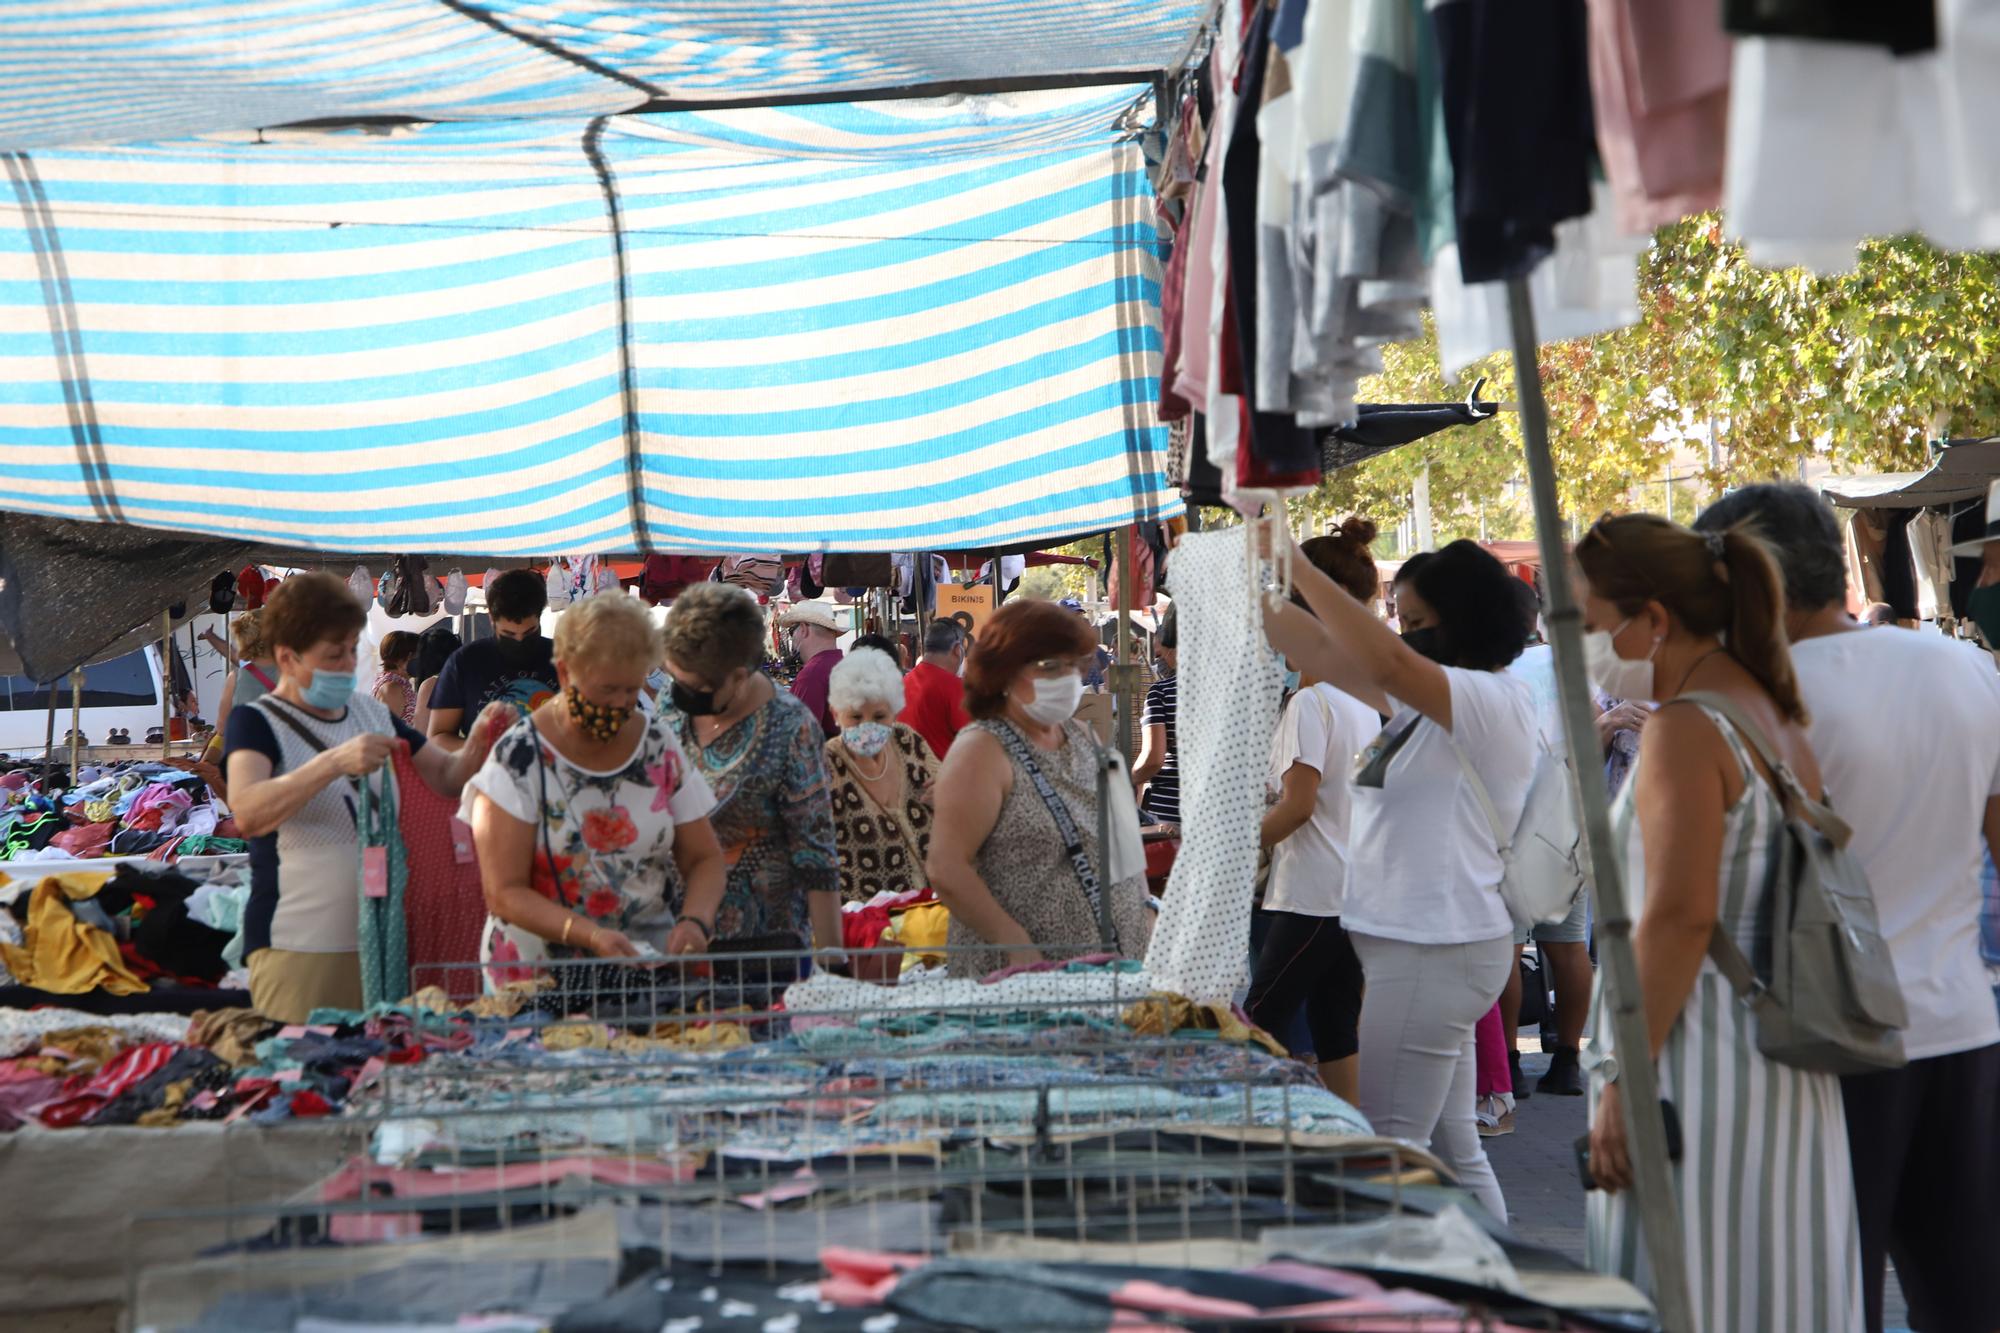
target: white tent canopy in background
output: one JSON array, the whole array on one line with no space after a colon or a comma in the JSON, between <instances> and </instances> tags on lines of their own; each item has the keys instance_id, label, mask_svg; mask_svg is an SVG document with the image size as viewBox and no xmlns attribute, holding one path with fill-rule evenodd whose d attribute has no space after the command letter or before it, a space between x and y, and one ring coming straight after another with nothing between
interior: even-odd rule
<instances>
[{"instance_id":1,"label":"white tent canopy in background","mask_svg":"<svg viewBox=\"0 0 2000 1333\"><path fill-rule=\"evenodd\" d=\"M165 138L327 119L391 116L440 121L597 115L636 110L650 102L698 103L851 94L946 84L1162 72L1187 55L1208 6L1205 0L188 0L8 0L0 9L0 150Z\"/></svg>"},{"instance_id":2,"label":"white tent canopy in background","mask_svg":"<svg viewBox=\"0 0 2000 1333\"><path fill-rule=\"evenodd\" d=\"M342 553L417 550L523 557L561 552L944 549L1050 540L1177 512L1152 403L1159 373L1158 242L1141 138L1155 113L1148 82L811 105L627 113L634 106L903 87L990 73L1047 79L1158 71L1187 52L1200 5L999 3L661 6L596 0L231 2L181 7L99 1L0 6L0 234L0 507ZM307 118L350 123L269 128Z\"/></svg>"}]
</instances>

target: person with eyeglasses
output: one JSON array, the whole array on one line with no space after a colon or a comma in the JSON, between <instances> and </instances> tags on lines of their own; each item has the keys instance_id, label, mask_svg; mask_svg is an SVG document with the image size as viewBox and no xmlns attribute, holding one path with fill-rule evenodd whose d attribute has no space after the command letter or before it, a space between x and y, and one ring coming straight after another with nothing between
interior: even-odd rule
<instances>
[{"instance_id":1,"label":"person with eyeglasses","mask_svg":"<svg viewBox=\"0 0 2000 1333\"><path fill-rule=\"evenodd\" d=\"M714 923L714 941L744 952L784 952L811 947L826 964L839 963L842 940L837 846L821 725L805 701L778 689L762 668L766 630L765 614L751 594L728 583L693 584L674 601L663 629L664 665L670 679L660 714L715 797L710 819L728 865L726 889Z\"/></svg>"},{"instance_id":2,"label":"person with eyeglasses","mask_svg":"<svg viewBox=\"0 0 2000 1333\"><path fill-rule=\"evenodd\" d=\"M974 978L1010 965L1037 963L1090 951L1101 944L1097 894L1106 893L1116 952L1128 958L1143 955L1152 928L1143 873L1100 885L1104 857L1098 845L1098 749L1085 724L1075 719L1098 642L1086 621L1056 603L1022 598L1000 609L982 630L965 665L965 703L974 723L958 735L940 771L927 867L932 889L951 912L949 972Z\"/></svg>"}]
</instances>

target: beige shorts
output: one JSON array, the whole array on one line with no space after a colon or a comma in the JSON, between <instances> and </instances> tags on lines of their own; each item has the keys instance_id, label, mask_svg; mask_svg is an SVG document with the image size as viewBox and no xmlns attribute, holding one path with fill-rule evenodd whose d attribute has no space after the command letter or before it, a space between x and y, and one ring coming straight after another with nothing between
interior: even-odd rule
<instances>
[{"instance_id":1,"label":"beige shorts","mask_svg":"<svg viewBox=\"0 0 2000 1333\"><path fill-rule=\"evenodd\" d=\"M248 962L253 1007L266 1018L285 1023L305 1023L314 1008L362 1009L364 1003L358 952L314 953L263 948L250 955Z\"/></svg>"}]
</instances>

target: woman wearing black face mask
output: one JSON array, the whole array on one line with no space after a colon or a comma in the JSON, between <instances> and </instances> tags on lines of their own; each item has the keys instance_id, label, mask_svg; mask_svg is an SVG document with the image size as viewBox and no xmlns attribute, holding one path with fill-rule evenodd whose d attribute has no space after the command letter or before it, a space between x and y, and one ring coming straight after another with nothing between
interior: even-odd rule
<instances>
[{"instance_id":1,"label":"woman wearing black face mask","mask_svg":"<svg viewBox=\"0 0 2000 1333\"><path fill-rule=\"evenodd\" d=\"M760 669L765 635L764 612L746 592L724 583L694 584L673 603L665 626L665 663L671 682L662 716L716 796L713 823L729 864L728 884L716 921L716 938L776 950L812 944L822 951L838 952L841 944L838 860L821 724L796 697L778 690Z\"/></svg>"},{"instance_id":2,"label":"woman wearing black face mask","mask_svg":"<svg viewBox=\"0 0 2000 1333\"><path fill-rule=\"evenodd\" d=\"M492 963L549 958L634 957L649 949L671 954L702 953L713 936L727 871L708 816L715 802L700 772L687 760L671 726L635 709L641 687L660 655L660 638L643 603L619 593L602 593L567 610L558 622L553 644L559 693L505 732L466 791L465 816L473 826L489 914L481 961ZM509 980L506 968L489 968L489 984Z\"/></svg>"},{"instance_id":3,"label":"woman wearing black face mask","mask_svg":"<svg viewBox=\"0 0 2000 1333\"><path fill-rule=\"evenodd\" d=\"M1505 671L1528 642L1528 624L1504 566L1474 543L1462 541L1405 563L1396 584L1401 637L1300 553L1293 554L1297 585L1314 614L1286 605L1266 607L1268 637L1299 668L1390 718L1356 761L1351 788L1347 878L1342 920L1362 965L1366 989L1359 1030L1359 1104L1378 1132L1428 1144L1490 1212L1504 1220L1506 1202L1476 1132L1474 1029L1502 992L1514 956L1512 920L1498 890L1504 868L1499 843L1466 769L1476 772L1506 829L1520 821L1538 741L1531 687Z\"/></svg>"}]
</instances>

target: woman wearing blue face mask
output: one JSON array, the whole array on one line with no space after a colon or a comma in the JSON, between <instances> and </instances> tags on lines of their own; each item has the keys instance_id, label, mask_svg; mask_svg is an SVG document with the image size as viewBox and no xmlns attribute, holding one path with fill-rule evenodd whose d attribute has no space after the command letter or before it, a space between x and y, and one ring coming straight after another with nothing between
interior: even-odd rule
<instances>
[{"instance_id":1,"label":"woman wearing blue face mask","mask_svg":"<svg viewBox=\"0 0 2000 1333\"><path fill-rule=\"evenodd\" d=\"M303 1022L315 1007L358 1009L363 1004L358 939L361 866L357 822L363 783L376 795L393 794L389 763L394 746L406 743L425 782L441 794L455 797L480 764L510 714L497 706L480 719L465 747L455 755L432 745L378 701L356 691L357 641L367 613L343 581L327 573L310 573L286 579L262 610L262 628L280 671L276 689L229 713L224 756L233 813L251 846L252 890L244 927L253 1003L262 1015L283 1022Z\"/></svg>"},{"instance_id":2,"label":"woman wearing blue face mask","mask_svg":"<svg viewBox=\"0 0 2000 1333\"><path fill-rule=\"evenodd\" d=\"M939 764L926 742L911 728L895 721L904 704L903 679L894 661L879 649L865 647L852 650L829 676L829 704L840 732L825 746L843 901L864 903L881 893L904 893L925 888L924 862L929 850L933 785Z\"/></svg>"}]
</instances>

